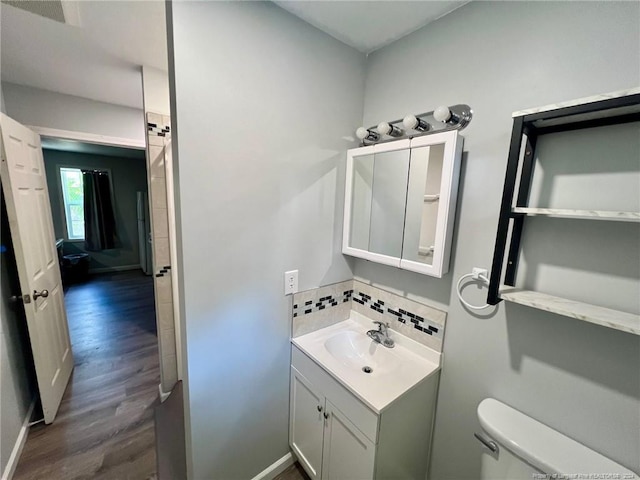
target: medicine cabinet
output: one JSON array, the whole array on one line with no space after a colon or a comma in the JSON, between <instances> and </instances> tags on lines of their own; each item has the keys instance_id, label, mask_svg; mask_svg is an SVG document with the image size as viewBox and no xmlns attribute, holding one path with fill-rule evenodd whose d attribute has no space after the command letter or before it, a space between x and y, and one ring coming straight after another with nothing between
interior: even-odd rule
<instances>
[{"instance_id":1,"label":"medicine cabinet","mask_svg":"<svg viewBox=\"0 0 640 480\"><path fill-rule=\"evenodd\" d=\"M463 140L457 131L446 131L410 139L406 139L348 150L346 180L343 239L342 253L376 262L441 278L448 270Z\"/></svg>"}]
</instances>

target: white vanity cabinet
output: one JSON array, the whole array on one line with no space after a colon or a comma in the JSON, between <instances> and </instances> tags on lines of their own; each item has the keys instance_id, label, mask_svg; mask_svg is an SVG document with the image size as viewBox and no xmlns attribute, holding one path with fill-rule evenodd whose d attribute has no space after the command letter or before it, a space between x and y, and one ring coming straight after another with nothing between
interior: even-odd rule
<instances>
[{"instance_id":1,"label":"white vanity cabinet","mask_svg":"<svg viewBox=\"0 0 640 480\"><path fill-rule=\"evenodd\" d=\"M305 469L312 480L319 480L321 472L324 430L325 423L323 416L326 401L324 397L305 377L292 367L291 372L290 415L290 444L300 463L304 465Z\"/></svg>"},{"instance_id":2,"label":"white vanity cabinet","mask_svg":"<svg viewBox=\"0 0 640 480\"><path fill-rule=\"evenodd\" d=\"M375 445L319 391L296 369L292 367L291 404L291 420L290 427L291 445L299 460L312 479L345 478L373 478L374 451Z\"/></svg>"},{"instance_id":3,"label":"white vanity cabinet","mask_svg":"<svg viewBox=\"0 0 640 480\"><path fill-rule=\"evenodd\" d=\"M426 379L407 392L380 412L376 412L361 401L328 373L294 345L292 351L290 414L290 446L310 477L315 480L419 479L424 480L427 471L436 392L438 380L437 373Z\"/></svg>"}]
</instances>

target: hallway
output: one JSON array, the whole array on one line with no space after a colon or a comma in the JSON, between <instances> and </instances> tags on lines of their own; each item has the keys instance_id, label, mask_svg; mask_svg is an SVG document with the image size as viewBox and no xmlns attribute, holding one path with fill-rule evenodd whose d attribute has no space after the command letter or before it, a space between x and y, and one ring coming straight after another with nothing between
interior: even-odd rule
<instances>
[{"instance_id":1,"label":"hallway","mask_svg":"<svg viewBox=\"0 0 640 480\"><path fill-rule=\"evenodd\" d=\"M154 407L158 401L158 386L160 379L152 278L137 271L96 275L87 283L70 286L65 296L70 333L75 361L75 368L54 423L47 426L39 424L32 427L14 476L16 480L124 479L141 480L155 477Z\"/></svg>"}]
</instances>

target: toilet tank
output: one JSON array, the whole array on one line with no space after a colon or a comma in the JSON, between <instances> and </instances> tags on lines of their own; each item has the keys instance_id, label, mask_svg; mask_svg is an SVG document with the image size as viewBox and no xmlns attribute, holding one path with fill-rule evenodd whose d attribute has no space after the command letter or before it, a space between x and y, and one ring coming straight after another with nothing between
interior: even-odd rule
<instances>
[{"instance_id":1,"label":"toilet tank","mask_svg":"<svg viewBox=\"0 0 640 480\"><path fill-rule=\"evenodd\" d=\"M577 479L605 479L636 480L640 478L633 472L579 443L495 399L487 398L478 405L477 415L484 434L478 436L488 447L483 454L482 459L481 480L530 480L556 478ZM497 445L496 453L490 450Z\"/></svg>"}]
</instances>

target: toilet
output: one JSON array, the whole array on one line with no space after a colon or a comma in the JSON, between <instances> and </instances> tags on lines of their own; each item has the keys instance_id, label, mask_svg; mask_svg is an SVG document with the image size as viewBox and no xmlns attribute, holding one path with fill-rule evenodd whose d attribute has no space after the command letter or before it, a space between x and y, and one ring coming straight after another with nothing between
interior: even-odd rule
<instances>
[{"instance_id":1,"label":"toilet","mask_svg":"<svg viewBox=\"0 0 640 480\"><path fill-rule=\"evenodd\" d=\"M486 447L482 455L481 480L529 480L554 478L579 479L603 478L627 480L632 479L639 480L638 475L598 453L495 399L487 398L480 403L477 410L478 417L483 433L475 435Z\"/></svg>"}]
</instances>

